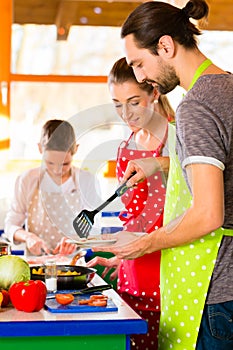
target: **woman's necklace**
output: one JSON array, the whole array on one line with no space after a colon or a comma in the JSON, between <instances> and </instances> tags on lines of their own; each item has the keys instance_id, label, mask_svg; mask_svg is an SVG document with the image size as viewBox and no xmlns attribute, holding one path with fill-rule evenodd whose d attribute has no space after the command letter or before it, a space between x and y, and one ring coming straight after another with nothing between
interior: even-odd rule
<instances>
[{"instance_id":1,"label":"woman's necklace","mask_svg":"<svg viewBox=\"0 0 233 350\"><path fill-rule=\"evenodd\" d=\"M190 90L196 82L201 75L212 63L213 62L209 59L207 59L200 65L199 66L195 72L195 73L192 80L190 85L189 86L188 90Z\"/></svg>"}]
</instances>

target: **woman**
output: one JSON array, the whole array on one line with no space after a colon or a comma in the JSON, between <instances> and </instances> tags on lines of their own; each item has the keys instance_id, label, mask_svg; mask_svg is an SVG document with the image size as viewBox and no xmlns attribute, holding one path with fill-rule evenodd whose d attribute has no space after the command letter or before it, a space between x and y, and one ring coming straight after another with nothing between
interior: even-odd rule
<instances>
[{"instance_id":1,"label":"woman","mask_svg":"<svg viewBox=\"0 0 233 350\"><path fill-rule=\"evenodd\" d=\"M108 84L110 93L117 112L122 119L128 126L132 132L129 138L120 144L117 157L117 178L121 181L129 160L140 158L158 157L158 171L134 188L129 189L121 198L125 208L120 214L120 218L123 222L124 230L135 232L145 232L149 233L161 227L163 220L163 212L165 197L166 174L169 168L168 145L168 120L173 120L174 113L166 97L160 95L156 89L145 83L139 84L134 75L132 68L128 66L125 58L121 58L113 65L108 78ZM132 335L132 345L137 349L157 349L157 336L160 314L160 251L135 260L119 260L115 257L108 260L103 258L97 257L87 264L93 266L98 263L106 267L103 276L114 266L118 271L118 291L127 303L144 318L148 321L148 333L144 335ZM112 274L112 278L116 277L116 272Z\"/></svg>"}]
</instances>

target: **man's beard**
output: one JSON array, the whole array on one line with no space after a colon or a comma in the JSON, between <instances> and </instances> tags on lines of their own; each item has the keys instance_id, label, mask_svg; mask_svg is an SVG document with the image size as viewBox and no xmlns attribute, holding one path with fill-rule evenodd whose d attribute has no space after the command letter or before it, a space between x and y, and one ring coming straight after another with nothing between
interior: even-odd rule
<instances>
[{"instance_id":1,"label":"man's beard","mask_svg":"<svg viewBox=\"0 0 233 350\"><path fill-rule=\"evenodd\" d=\"M155 83L157 88L159 92L159 93L164 95L170 92L176 88L176 86L180 85L180 80L176 74L174 68L168 65L167 66L161 65L161 69L158 81L156 82L153 80L148 79L147 82L151 84Z\"/></svg>"}]
</instances>

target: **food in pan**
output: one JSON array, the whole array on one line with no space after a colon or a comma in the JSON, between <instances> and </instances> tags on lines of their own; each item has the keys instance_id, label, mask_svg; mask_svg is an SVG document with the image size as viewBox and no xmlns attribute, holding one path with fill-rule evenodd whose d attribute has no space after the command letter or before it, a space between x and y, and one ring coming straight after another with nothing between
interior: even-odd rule
<instances>
[{"instance_id":1,"label":"food in pan","mask_svg":"<svg viewBox=\"0 0 233 350\"><path fill-rule=\"evenodd\" d=\"M81 272L73 271L69 270L67 271L63 271L58 269L57 272L57 276L66 276L81 275ZM32 268L32 273L35 274L43 275L45 274L44 269L43 267L39 267L38 269L34 268Z\"/></svg>"},{"instance_id":2,"label":"food in pan","mask_svg":"<svg viewBox=\"0 0 233 350\"><path fill-rule=\"evenodd\" d=\"M95 269L82 266L61 265L57 265L57 272L58 270L57 279L57 290L70 290L83 288L87 286L87 282L88 284L94 276L96 271ZM42 265L39 265L30 267L31 275L31 279L36 280L40 280L45 281L44 266ZM61 271L62 273L58 272Z\"/></svg>"}]
</instances>

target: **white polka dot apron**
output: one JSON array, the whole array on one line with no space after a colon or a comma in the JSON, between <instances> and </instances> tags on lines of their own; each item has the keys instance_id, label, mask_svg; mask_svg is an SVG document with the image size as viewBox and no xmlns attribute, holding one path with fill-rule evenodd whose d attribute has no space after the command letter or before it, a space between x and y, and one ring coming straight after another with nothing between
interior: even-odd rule
<instances>
[{"instance_id":1,"label":"white polka dot apron","mask_svg":"<svg viewBox=\"0 0 233 350\"><path fill-rule=\"evenodd\" d=\"M79 191L75 191L71 193L53 192L47 192L39 190L39 180L29 205L28 212L28 216L27 229L40 237L40 238L45 239L49 249L53 250L64 235L72 238L77 236L73 228L73 220L79 211L81 211L80 196ZM26 254L30 255L29 250Z\"/></svg>"},{"instance_id":2,"label":"white polka dot apron","mask_svg":"<svg viewBox=\"0 0 233 350\"><path fill-rule=\"evenodd\" d=\"M233 235L233 230L219 229L192 243L180 247L163 250L161 256L161 279L160 283L161 297L161 312L159 338L159 350L190 350L195 349L199 329L206 297L210 281L221 240L223 235ZM164 215L164 223L167 223L184 212L191 204L191 196L182 174L178 159L175 153L175 128L171 125L169 128L169 144L170 166Z\"/></svg>"}]
</instances>

